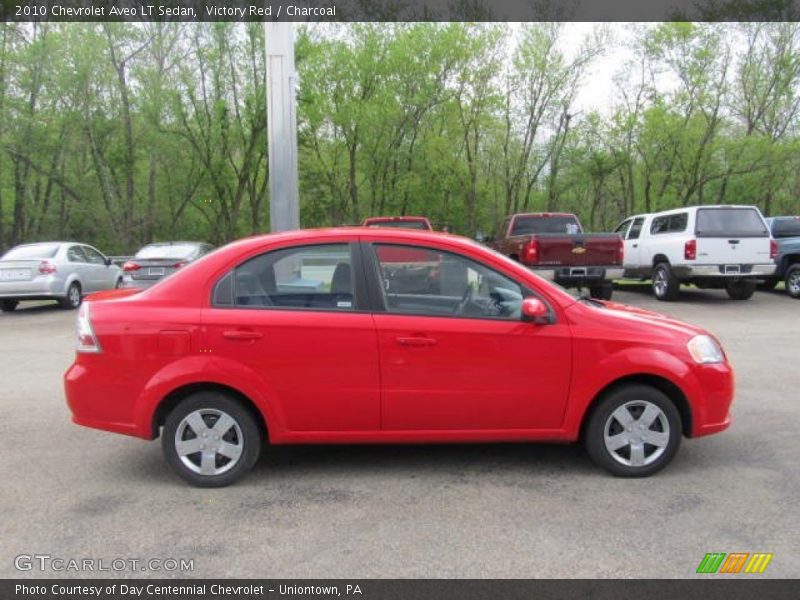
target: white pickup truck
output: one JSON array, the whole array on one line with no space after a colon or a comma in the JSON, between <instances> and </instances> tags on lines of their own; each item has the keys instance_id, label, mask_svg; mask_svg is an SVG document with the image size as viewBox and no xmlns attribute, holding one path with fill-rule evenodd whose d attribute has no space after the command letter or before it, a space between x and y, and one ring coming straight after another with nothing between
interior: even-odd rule
<instances>
[{"instance_id":1,"label":"white pickup truck","mask_svg":"<svg viewBox=\"0 0 800 600\"><path fill-rule=\"evenodd\" d=\"M624 239L624 278L651 279L655 298L664 301L678 300L681 283L693 284L700 288L724 288L733 300L746 300L752 296L758 282L772 275L776 267L774 261L778 248L760 211L754 206L715 205L683 208L651 214L637 215L627 218L615 230Z\"/></svg>"}]
</instances>

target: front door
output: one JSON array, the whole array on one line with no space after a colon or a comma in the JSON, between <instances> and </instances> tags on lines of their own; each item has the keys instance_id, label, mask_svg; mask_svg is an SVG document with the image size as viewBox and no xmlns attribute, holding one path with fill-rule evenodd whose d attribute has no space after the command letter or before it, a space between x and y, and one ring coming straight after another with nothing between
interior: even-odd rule
<instances>
[{"instance_id":1,"label":"front door","mask_svg":"<svg viewBox=\"0 0 800 600\"><path fill-rule=\"evenodd\" d=\"M371 314L357 311L351 245L342 243L285 248L262 254L240 265L220 280L214 290L211 307L202 312L208 347L214 348L214 356L246 367L259 378L262 390L288 431L377 431L379 427L379 367L375 327Z\"/></svg>"},{"instance_id":2,"label":"front door","mask_svg":"<svg viewBox=\"0 0 800 600\"><path fill-rule=\"evenodd\" d=\"M386 311L375 315L381 359L382 401L382 429L387 430L467 430L558 429L561 425L566 403L571 369L571 341L568 326L560 321L543 326L521 321L520 301L528 292L516 282L492 269L463 256L431 248L408 255L408 262L396 263L399 246L374 244Z\"/></svg>"},{"instance_id":3,"label":"front door","mask_svg":"<svg viewBox=\"0 0 800 600\"><path fill-rule=\"evenodd\" d=\"M626 269L635 270L641 266L642 262L642 255L640 245L640 239L642 228L644 221L644 217L635 217L632 222L624 237L624 254L623 263Z\"/></svg>"}]
</instances>

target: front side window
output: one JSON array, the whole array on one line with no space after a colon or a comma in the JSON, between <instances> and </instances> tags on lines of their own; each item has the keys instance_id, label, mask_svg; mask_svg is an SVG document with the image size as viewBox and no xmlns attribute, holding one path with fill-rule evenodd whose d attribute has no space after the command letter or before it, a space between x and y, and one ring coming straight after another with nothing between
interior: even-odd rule
<instances>
[{"instance_id":1,"label":"front side window","mask_svg":"<svg viewBox=\"0 0 800 600\"><path fill-rule=\"evenodd\" d=\"M82 249L87 258L87 262L98 265L105 265L105 258L98 251L93 248L87 246L83 246Z\"/></svg>"},{"instance_id":2,"label":"front side window","mask_svg":"<svg viewBox=\"0 0 800 600\"><path fill-rule=\"evenodd\" d=\"M376 243L374 247L378 262L386 310L391 313L431 316L447 316L517 320L521 318L520 308L525 291L518 283L486 266L463 256L435 249Z\"/></svg>"},{"instance_id":3,"label":"front side window","mask_svg":"<svg viewBox=\"0 0 800 600\"><path fill-rule=\"evenodd\" d=\"M350 247L347 243L287 248L266 253L253 258L242 264L219 280L214 289L212 300L216 306L224 306L329 310L355 310L355 296Z\"/></svg>"},{"instance_id":4,"label":"front side window","mask_svg":"<svg viewBox=\"0 0 800 600\"><path fill-rule=\"evenodd\" d=\"M626 220L621 223L614 231L614 233L618 233L623 236L624 236L630 223L630 220Z\"/></svg>"},{"instance_id":5,"label":"front side window","mask_svg":"<svg viewBox=\"0 0 800 600\"><path fill-rule=\"evenodd\" d=\"M641 217L634 219L630 230L627 235L627 239L637 239L641 236L642 227L644 222L644 218Z\"/></svg>"}]
</instances>

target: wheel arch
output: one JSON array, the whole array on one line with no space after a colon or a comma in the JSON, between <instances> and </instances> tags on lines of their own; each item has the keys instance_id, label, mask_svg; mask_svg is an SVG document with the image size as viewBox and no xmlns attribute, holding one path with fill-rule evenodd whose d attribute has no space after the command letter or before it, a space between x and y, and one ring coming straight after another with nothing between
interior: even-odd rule
<instances>
[{"instance_id":1,"label":"wheel arch","mask_svg":"<svg viewBox=\"0 0 800 600\"><path fill-rule=\"evenodd\" d=\"M670 266L670 262L668 258L665 254L662 254L658 253L660 254L655 254L653 257L652 266L654 267L660 263L665 263Z\"/></svg>"},{"instance_id":2,"label":"wheel arch","mask_svg":"<svg viewBox=\"0 0 800 600\"><path fill-rule=\"evenodd\" d=\"M579 438L583 440L586 427L593 413L604 398L617 389L630 385L636 384L649 386L662 392L671 400L677 409L681 418L681 429L684 436L690 437L692 429L692 416L688 400L683 390L671 381L661 376L648 373L639 373L624 376L611 381L596 393L584 412L579 431Z\"/></svg>"},{"instance_id":3,"label":"wheel arch","mask_svg":"<svg viewBox=\"0 0 800 600\"><path fill-rule=\"evenodd\" d=\"M210 381L202 381L182 385L174 389L163 397L154 410L151 419L150 428L151 440L159 437L160 429L164 424L169 413L183 400L193 394L200 392L215 391L227 395L240 403L254 417L265 440L269 441L269 428L262 412L253 400L239 390L229 385Z\"/></svg>"}]
</instances>

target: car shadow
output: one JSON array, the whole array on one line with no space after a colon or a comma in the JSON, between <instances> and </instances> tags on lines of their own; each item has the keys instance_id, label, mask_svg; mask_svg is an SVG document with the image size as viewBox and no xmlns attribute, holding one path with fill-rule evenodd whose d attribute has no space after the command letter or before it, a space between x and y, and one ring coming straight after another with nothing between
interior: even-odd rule
<instances>
[{"instance_id":1,"label":"car shadow","mask_svg":"<svg viewBox=\"0 0 800 600\"><path fill-rule=\"evenodd\" d=\"M679 298L674 302L659 302L653 294L651 285L648 281L643 283L637 283L615 284L614 288L615 292L625 292L635 294L639 296L650 298L659 305L669 306L671 304L679 303L704 305L715 304L731 304L737 302L731 300L724 289L701 289L691 286L682 286ZM612 301L618 301L618 298L612 298ZM765 292L757 291L756 295Z\"/></svg>"},{"instance_id":2,"label":"car shadow","mask_svg":"<svg viewBox=\"0 0 800 600\"><path fill-rule=\"evenodd\" d=\"M3 317L13 317L16 315L29 315L41 313L46 313L64 311L57 302L39 301L31 301L29 302L22 302L16 307L14 311L8 312L0 312Z\"/></svg>"}]
</instances>

